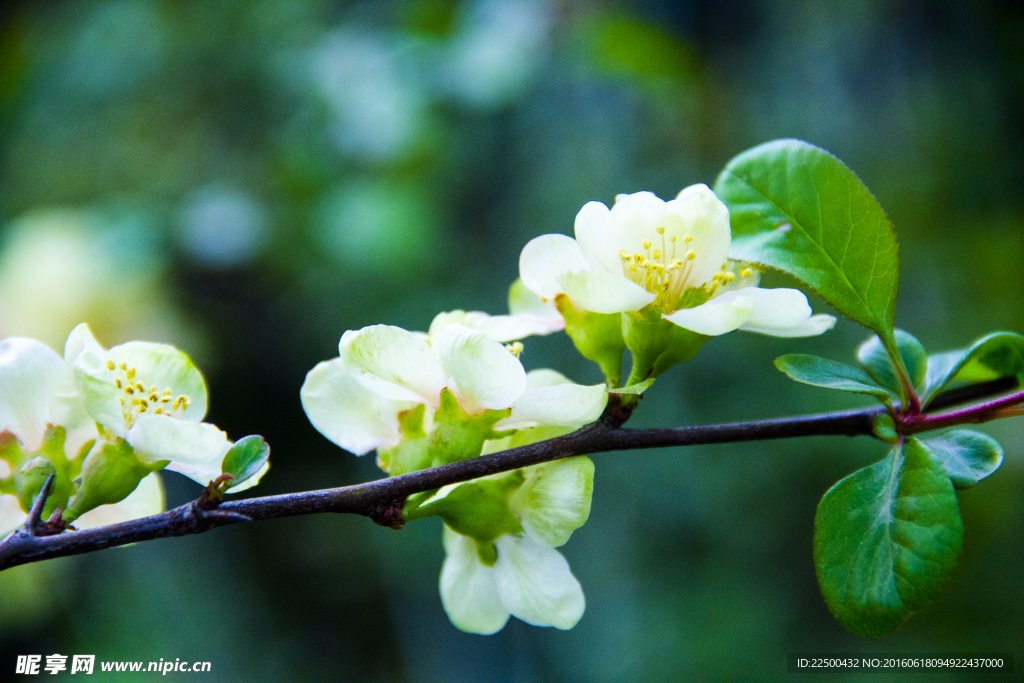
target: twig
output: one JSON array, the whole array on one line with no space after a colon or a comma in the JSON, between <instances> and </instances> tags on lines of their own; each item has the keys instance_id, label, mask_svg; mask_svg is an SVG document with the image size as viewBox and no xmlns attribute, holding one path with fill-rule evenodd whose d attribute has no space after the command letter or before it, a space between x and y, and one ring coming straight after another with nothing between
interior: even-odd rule
<instances>
[{"instance_id":1,"label":"twig","mask_svg":"<svg viewBox=\"0 0 1024 683\"><path fill-rule=\"evenodd\" d=\"M886 410L880 407L805 416L723 424L660 429L631 429L614 426L618 419L599 421L568 435L446 465L351 486L223 502L210 511L194 501L157 515L101 527L49 536L32 536L19 530L0 543L0 570L36 561L84 553L153 539L198 534L217 527L241 522L330 512L360 514L386 526L401 527L401 506L409 495L501 472L568 457L610 451L727 443L824 435L872 435L874 420ZM1007 389L1006 381L997 381L950 392L958 401L991 396ZM943 406L951 405L943 394L934 403Z\"/></svg>"}]
</instances>

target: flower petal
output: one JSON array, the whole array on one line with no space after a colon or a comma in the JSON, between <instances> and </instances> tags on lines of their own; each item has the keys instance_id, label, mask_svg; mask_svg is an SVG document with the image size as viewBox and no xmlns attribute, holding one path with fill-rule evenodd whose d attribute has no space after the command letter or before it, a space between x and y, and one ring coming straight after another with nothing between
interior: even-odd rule
<instances>
[{"instance_id":1,"label":"flower petal","mask_svg":"<svg viewBox=\"0 0 1024 683\"><path fill-rule=\"evenodd\" d=\"M499 595L505 608L519 619L536 626L553 626L563 630L572 628L581 618L585 608L585 600L580 585L569 569L568 563L558 551L546 546L527 535L521 536L505 535L496 541L498 557L493 569Z\"/></svg>"},{"instance_id":2,"label":"flower petal","mask_svg":"<svg viewBox=\"0 0 1024 683\"><path fill-rule=\"evenodd\" d=\"M491 339L498 342L510 342L534 335L545 335L564 329L565 325L564 320L555 312L555 317L544 317L533 315L508 315L490 316L481 312L468 312L462 325L481 332Z\"/></svg>"},{"instance_id":3,"label":"flower petal","mask_svg":"<svg viewBox=\"0 0 1024 683\"><path fill-rule=\"evenodd\" d=\"M37 450L48 423L64 426L63 403L58 397L71 398L75 392L75 387L60 356L41 342L25 338L8 338L0 342L0 431L9 430L19 438L27 450Z\"/></svg>"},{"instance_id":4,"label":"flower petal","mask_svg":"<svg viewBox=\"0 0 1024 683\"><path fill-rule=\"evenodd\" d=\"M583 253L589 254L591 249L604 255L604 272L621 273L620 251L624 250L631 255L643 251L642 242L649 241L655 245L660 245L661 236L655 230L661 223L666 210L666 203L651 192L644 191L630 194L621 194L617 196L608 219L603 226L602 232L594 231L587 234L587 242L594 244ZM609 260L614 258L614 268Z\"/></svg>"},{"instance_id":5,"label":"flower petal","mask_svg":"<svg viewBox=\"0 0 1024 683\"><path fill-rule=\"evenodd\" d=\"M357 455L361 455L378 448L395 447L401 439L398 413L410 409L417 404L409 401L395 401L381 396L367 389L355 380L339 358L317 364L307 375L300 392L302 405L310 421L317 430L332 442Z\"/></svg>"},{"instance_id":6,"label":"flower petal","mask_svg":"<svg viewBox=\"0 0 1024 683\"><path fill-rule=\"evenodd\" d=\"M748 323L741 326L740 330L773 336L790 338L797 337L817 336L833 328L836 323L836 317L825 314L820 314L812 316L803 323L787 328L774 328L754 326Z\"/></svg>"},{"instance_id":7,"label":"flower petal","mask_svg":"<svg viewBox=\"0 0 1024 683\"><path fill-rule=\"evenodd\" d=\"M105 356L101 356L89 350L85 350L76 356L72 370L77 389L85 408L92 419L121 438L125 438L127 434L124 415L120 401L124 396L115 386L111 371L107 368Z\"/></svg>"},{"instance_id":8,"label":"flower petal","mask_svg":"<svg viewBox=\"0 0 1024 683\"><path fill-rule=\"evenodd\" d=\"M451 377L449 387L458 399L461 406L469 415L485 409L502 409L510 407L526 388L526 373L518 359L499 343L487 338L483 333L455 324L445 328L440 335L437 347L438 355Z\"/></svg>"},{"instance_id":9,"label":"flower petal","mask_svg":"<svg viewBox=\"0 0 1024 683\"><path fill-rule=\"evenodd\" d=\"M97 341L86 323L80 323L70 333L65 343L64 352L64 359L69 369L72 368L75 362L82 352L87 351L91 352L100 357L104 356L106 352Z\"/></svg>"},{"instance_id":10,"label":"flower petal","mask_svg":"<svg viewBox=\"0 0 1024 683\"><path fill-rule=\"evenodd\" d=\"M561 321L564 328L564 322L554 305L545 302L525 285L521 279L517 278L510 287L508 297L508 307L510 315L530 315L543 318Z\"/></svg>"},{"instance_id":11,"label":"flower petal","mask_svg":"<svg viewBox=\"0 0 1024 683\"><path fill-rule=\"evenodd\" d=\"M749 319L755 307L754 298L743 295L752 288L728 292L705 303L689 309L682 309L663 317L679 326L704 335L715 336L730 332L738 328Z\"/></svg>"},{"instance_id":12,"label":"flower petal","mask_svg":"<svg viewBox=\"0 0 1024 683\"><path fill-rule=\"evenodd\" d=\"M222 460L232 445L225 433L212 424L186 421L163 415L141 415L128 432L127 442L136 450L136 455L141 462L151 464L165 460L171 461L167 468L184 474L204 485L220 474Z\"/></svg>"},{"instance_id":13,"label":"flower petal","mask_svg":"<svg viewBox=\"0 0 1024 683\"><path fill-rule=\"evenodd\" d=\"M804 294L798 290L785 288L767 289L751 287L740 290L742 294L754 298L755 308L750 317L740 329L782 337L807 336L819 334L831 328L835 321L832 316L816 317L814 324L809 324L812 317L812 311Z\"/></svg>"},{"instance_id":14,"label":"flower petal","mask_svg":"<svg viewBox=\"0 0 1024 683\"><path fill-rule=\"evenodd\" d=\"M544 387L557 386L563 384L570 384L573 382L562 374L552 369L546 368L532 370L527 373L527 388L532 389Z\"/></svg>"},{"instance_id":15,"label":"flower petal","mask_svg":"<svg viewBox=\"0 0 1024 683\"><path fill-rule=\"evenodd\" d=\"M503 606L499 597L493 569L482 564L479 560L474 540L456 533L444 525L444 544L446 555L440 578L440 592L443 606L453 625L464 631L486 635L495 633L503 628L511 613Z\"/></svg>"},{"instance_id":16,"label":"flower petal","mask_svg":"<svg viewBox=\"0 0 1024 683\"><path fill-rule=\"evenodd\" d=\"M563 291L558 279L559 275L566 272L581 271L589 271L591 268L575 239L559 234L548 234L532 239L522 250L519 263L521 278L526 287L543 299L550 300Z\"/></svg>"},{"instance_id":17,"label":"flower petal","mask_svg":"<svg viewBox=\"0 0 1024 683\"><path fill-rule=\"evenodd\" d=\"M573 303L588 311L605 314L639 310L656 299L656 295L620 274L588 271L562 273L558 278L561 288Z\"/></svg>"},{"instance_id":18,"label":"flower petal","mask_svg":"<svg viewBox=\"0 0 1024 683\"><path fill-rule=\"evenodd\" d=\"M510 499L510 509L521 518L524 528L550 547L558 547L567 542L574 531L584 525L590 514L594 476L594 464L587 456L579 456L533 466L525 469L526 479L522 486L513 493Z\"/></svg>"},{"instance_id":19,"label":"flower petal","mask_svg":"<svg viewBox=\"0 0 1024 683\"><path fill-rule=\"evenodd\" d=\"M584 205L577 215L575 221L575 235L581 251L593 270L610 273L621 273L622 263L619 257L619 243L611 229L611 211L603 202L591 201Z\"/></svg>"},{"instance_id":20,"label":"flower petal","mask_svg":"<svg viewBox=\"0 0 1024 683\"><path fill-rule=\"evenodd\" d=\"M127 497L118 503L99 506L79 516L75 521L75 528L82 529L99 527L148 516L158 514L164 510L165 502L165 497L160 475L156 473L152 473L141 480L135 490Z\"/></svg>"},{"instance_id":21,"label":"flower petal","mask_svg":"<svg viewBox=\"0 0 1024 683\"><path fill-rule=\"evenodd\" d=\"M441 391L447 383L448 374L425 339L398 327L383 325L374 325L355 331L345 331L339 344L340 356L345 366L357 382L374 393L393 400L428 403L435 408L439 407Z\"/></svg>"},{"instance_id":22,"label":"flower petal","mask_svg":"<svg viewBox=\"0 0 1024 683\"><path fill-rule=\"evenodd\" d=\"M692 249L696 255L691 263L687 281L692 286L698 286L710 280L726 261L731 241L730 219L728 209L712 190L703 184L696 184L682 190L675 199L667 203L662 223L670 232L680 236L689 235L692 239L685 247L680 246L683 250Z\"/></svg>"},{"instance_id":23,"label":"flower petal","mask_svg":"<svg viewBox=\"0 0 1024 683\"><path fill-rule=\"evenodd\" d=\"M207 390L202 375L185 353L170 345L135 341L113 347L108 352L110 359L117 365L124 363L127 368L134 368L136 372L134 380L143 385L146 390L154 385L158 394L169 388L174 398L184 394L189 399L183 414L183 419L200 423L207 413Z\"/></svg>"},{"instance_id":24,"label":"flower petal","mask_svg":"<svg viewBox=\"0 0 1024 683\"><path fill-rule=\"evenodd\" d=\"M564 328L564 321L554 308L549 307L554 316L545 317L529 314L492 316L480 311L467 312L459 310L437 314L431 324L428 334L431 343L436 343L441 331L450 324L460 324L470 329L478 330L494 341L509 342L533 335L546 335Z\"/></svg>"},{"instance_id":25,"label":"flower petal","mask_svg":"<svg viewBox=\"0 0 1024 683\"><path fill-rule=\"evenodd\" d=\"M513 403L511 415L495 424L495 430L521 429L543 425L578 427L593 422L599 418L609 400L605 384L586 386L569 383L551 386L528 389Z\"/></svg>"}]
</instances>

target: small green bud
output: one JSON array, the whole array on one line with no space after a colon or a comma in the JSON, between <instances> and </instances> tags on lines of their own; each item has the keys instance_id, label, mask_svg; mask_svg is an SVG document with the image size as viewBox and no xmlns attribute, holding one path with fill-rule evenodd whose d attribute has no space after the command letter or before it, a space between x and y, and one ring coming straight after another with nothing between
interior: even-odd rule
<instances>
[{"instance_id":1,"label":"small green bud","mask_svg":"<svg viewBox=\"0 0 1024 683\"><path fill-rule=\"evenodd\" d=\"M40 456L28 460L20 466L14 476L15 484L15 495L22 509L27 512L31 507L34 499L40 491L47 478L52 474L56 475L56 469L50 460Z\"/></svg>"},{"instance_id":2,"label":"small green bud","mask_svg":"<svg viewBox=\"0 0 1024 683\"><path fill-rule=\"evenodd\" d=\"M152 472L163 468L167 461L162 461L153 465L146 465L139 461L132 447L122 439L118 439L114 442L97 442L83 463L78 491L64 515L64 521L69 523L81 515L101 505L117 503L124 499L133 492L143 478Z\"/></svg>"},{"instance_id":3,"label":"small green bud","mask_svg":"<svg viewBox=\"0 0 1024 683\"><path fill-rule=\"evenodd\" d=\"M888 443L897 443L899 436L895 428L895 423L892 417L888 413L884 413L876 418L874 422L873 432L876 437Z\"/></svg>"}]
</instances>

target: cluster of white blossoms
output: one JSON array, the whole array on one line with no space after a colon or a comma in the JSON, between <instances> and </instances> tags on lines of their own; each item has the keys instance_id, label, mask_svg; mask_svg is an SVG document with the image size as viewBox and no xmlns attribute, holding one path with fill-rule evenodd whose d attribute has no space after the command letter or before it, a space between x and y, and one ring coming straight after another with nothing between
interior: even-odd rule
<instances>
[{"instance_id":1,"label":"cluster of white blossoms","mask_svg":"<svg viewBox=\"0 0 1024 683\"><path fill-rule=\"evenodd\" d=\"M621 390L627 404L664 369L692 357L707 338L738 329L786 337L820 334L835 325L833 316L813 315L804 294L794 289L759 289L760 271L753 265L729 261L730 231L728 210L705 185L694 185L668 203L647 192L619 196L612 210L597 201L586 204L576 217L576 238L546 234L527 243L520 258L520 277L510 291L510 315L492 316L479 312L454 311L438 314L424 334L382 324L344 332L337 357L310 370L300 395L310 422L331 441L358 456L376 450L379 466L393 476L563 435L600 417L618 383L622 352L628 347L634 355L633 387ZM571 629L582 616L585 604L582 589L558 549L590 516L594 464L583 455L498 474L408 497L403 510L403 522L439 515L443 519L446 556L440 579L441 600L453 624L465 631L487 634L500 630L512 615L534 625ZM598 362L609 383L583 387L548 368L527 373L519 360L523 337L565 330L585 356ZM671 333L672 326L687 330L689 336Z\"/></svg>"},{"instance_id":2,"label":"cluster of white blossoms","mask_svg":"<svg viewBox=\"0 0 1024 683\"><path fill-rule=\"evenodd\" d=\"M206 412L207 392L203 377L184 353L169 345L133 341L105 350L98 344L85 324L78 325L68 337L63 358L40 342L22 337L0 340L0 495L0 536L21 524L33 497L49 473L56 476L45 510L62 509L62 520L81 528L141 517L162 511L164 499L157 471L167 469L181 473L204 485L221 476L224 460L234 445L224 432L202 420ZM251 470L228 491L240 491L256 484L270 466L264 461L257 471Z\"/></svg>"},{"instance_id":3,"label":"cluster of white blossoms","mask_svg":"<svg viewBox=\"0 0 1024 683\"><path fill-rule=\"evenodd\" d=\"M503 316L458 311L437 315L426 334L383 325L343 333L338 358L321 363L309 372L301 391L302 404L313 425L332 442L358 455L377 449L379 464L392 475L478 456L495 441L552 430L562 434L599 418L608 400L604 384L581 386L550 370L525 371L518 357L522 344L501 344L531 333L548 333L561 326L540 309L532 313ZM403 516L408 520L437 515L446 520L445 545L448 555L441 576L441 597L451 619L460 629L491 634L501 628L511 614L536 625L570 628L582 617L584 602L581 588L556 547L584 522L589 511L593 467L585 457L446 487L430 495L409 498ZM573 512L553 521L547 515L564 500L574 500ZM576 472L582 467L587 476L565 476L563 470Z\"/></svg>"}]
</instances>

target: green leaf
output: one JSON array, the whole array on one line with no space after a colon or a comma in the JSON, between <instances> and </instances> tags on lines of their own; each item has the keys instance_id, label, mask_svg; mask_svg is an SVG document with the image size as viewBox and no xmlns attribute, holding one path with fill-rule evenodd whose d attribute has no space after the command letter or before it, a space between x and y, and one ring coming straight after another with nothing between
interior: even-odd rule
<instances>
[{"instance_id":1,"label":"green leaf","mask_svg":"<svg viewBox=\"0 0 1024 683\"><path fill-rule=\"evenodd\" d=\"M840 481L825 494L817 509L813 544L816 571L823 596L831 612L844 627L860 636L875 637L887 634L934 600L950 581L962 544L962 526L955 491L941 461L912 436L882 461L857 471Z\"/></svg>"},{"instance_id":2,"label":"green leaf","mask_svg":"<svg viewBox=\"0 0 1024 683\"><path fill-rule=\"evenodd\" d=\"M858 348L857 358L865 367L868 373L881 385L889 389L895 394L902 397L903 388L894 370L886 349L878 336L873 336ZM919 387L925 378L928 366L928 359L923 345L912 335L902 330L895 330L895 340L913 387Z\"/></svg>"},{"instance_id":3,"label":"green leaf","mask_svg":"<svg viewBox=\"0 0 1024 683\"><path fill-rule=\"evenodd\" d=\"M730 209L733 238L730 257L782 270L802 281L841 313L878 333L884 339L889 339L893 326L899 267L898 248L894 228L875 198L851 169L825 150L799 140L776 140L748 150L731 160L716 180L714 191Z\"/></svg>"},{"instance_id":4,"label":"green leaf","mask_svg":"<svg viewBox=\"0 0 1024 683\"><path fill-rule=\"evenodd\" d=\"M938 437L921 441L943 464L956 489L967 489L994 472L1001 466L1004 457L1002 449L998 442L986 435L970 430L952 430Z\"/></svg>"},{"instance_id":5,"label":"green leaf","mask_svg":"<svg viewBox=\"0 0 1024 683\"><path fill-rule=\"evenodd\" d=\"M260 435L250 435L237 440L222 460L222 473L233 475L229 492L258 473L268 461L270 453L270 447Z\"/></svg>"},{"instance_id":6,"label":"green leaf","mask_svg":"<svg viewBox=\"0 0 1024 683\"><path fill-rule=\"evenodd\" d=\"M773 362L777 368L795 381L815 386L848 392L872 395L888 405L892 398L890 392L879 384L862 369L848 364L807 354L788 354L778 358Z\"/></svg>"},{"instance_id":7,"label":"green leaf","mask_svg":"<svg viewBox=\"0 0 1024 683\"><path fill-rule=\"evenodd\" d=\"M928 358L928 367L922 394L922 404L926 405L953 380L979 382L1011 376L1021 377L1024 372L1024 336L1010 332L996 332L980 338L967 348L933 355Z\"/></svg>"},{"instance_id":8,"label":"green leaf","mask_svg":"<svg viewBox=\"0 0 1024 683\"><path fill-rule=\"evenodd\" d=\"M654 384L656 378L652 377L644 381L639 383L620 388L607 389L608 393L635 395L641 395Z\"/></svg>"}]
</instances>

